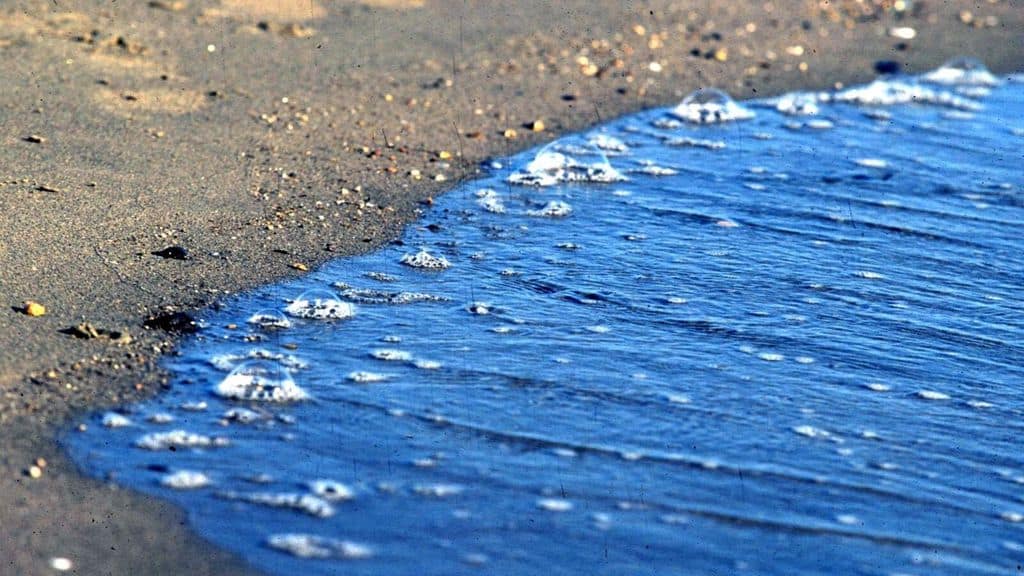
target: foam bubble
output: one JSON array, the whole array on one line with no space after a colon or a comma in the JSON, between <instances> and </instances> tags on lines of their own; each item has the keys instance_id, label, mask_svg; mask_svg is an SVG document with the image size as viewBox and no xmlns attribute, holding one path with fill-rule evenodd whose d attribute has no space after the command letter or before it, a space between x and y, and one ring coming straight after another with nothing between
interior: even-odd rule
<instances>
[{"instance_id":1,"label":"foam bubble","mask_svg":"<svg viewBox=\"0 0 1024 576\"><path fill-rule=\"evenodd\" d=\"M950 399L950 396L944 393L938 391L928 390L920 390L916 394L919 398L927 400L933 400L937 401Z\"/></svg>"},{"instance_id":2,"label":"foam bubble","mask_svg":"<svg viewBox=\"0 0 1024 576\"><path fill-rule=\"evenodd\" d=\"M136 440L135 446L144 449L154 451L168 450L174 448L193 448L220 447L228 445L227 438L211 437L179 429L166 432L150 433L144 435Z\"/></svg>"},{"instance_id":3,"label":"foam bubble","mask_svg":"<svg viewBox=\"0 0 1024 576\"><path fill-rule=\"evenodd\" d=\"M869 383L864 386L868 389L877 392L887 392L891 390L891 386L883 383Z\"/></svg>"},{"instance_id":4,"label":"foam bubble","mask_svg":"<svg viewBox=\"0 0 1024 576\"><path fill-rule=\"evenodd\" d=\"M883 274L871 271L862 270L855 273L858 277L866 279L872 279L876 280L881 279L885 279L885 276Z\"/></svg>"},{"instance_id":5,"label":"foam bubble","mask_svg":"<svg viewBox=\"0 0 1024 576\"><path fill-rule=\"evenodd\" d=\"M173 415L166 413L154 413L147 418L147 421L154 424L167 424L173 422L175 419Z\"/></svg>"},{"instance_id":6,"label":"foam bubble","mask_svg":"<svg viewBox=\"0 0 1024 576\"><path fill-rule=\"evenodd\" d=\"M763 352L758 354L758 358L765 361L774 362L778 362L784 360L785 356L781 354L768 352Z\"/></svg>"},{"instance_id":7,"label":"foam bubble","mask_svg":"<svg viewBox=\"0 0 1024 576\"><path fill-rule=\"evenodd\" d=\"M310 319L345 319L355 315L355 306L350 303L341 301L332 293L322 290L310 290L302 294L284 309L288 314L296 317Z\"/></svg>"},{"instance_id":8,"label":"foam bubble","mask_svg":"<svg viewBox=\"0 0 1024 576\"><path fill-rule=\"evenodd\" d=\"M386 374L366 371L356 371L348 374L347 379L353 382L365 384L370 383L378 383L386 381L390 379L390 376Z\"/></svg>"},{"instance_id":9,"label":"foam bubble","mask_svg":"<svg viewBox=\"0 0 1024 576\"><path fill-rule=\"evenodd\" d=\"M749 119L755 116L753 112L735 103L726 93L716 89L710 88L698 90L685 97L683 101L671 111L672 115L682 120L693 123L704 124L716 123Z\"/></svg>"},{"instance_id":10,"label":"foam bubble","mask_svg":"<svg viewBox=\"0 0 1024 576\"><path fill-rule=\"evenodd\" d=\"M267 540L267 545L271 548L305 559L329 559L333 558L350 560L365 559L373 556L373 550L365 545L345 540L339 540L308 534L286 533L271 535Z\"/></svg>"},{"instance_id":11,"label":"foam bubble","mask_svg":"<svg viewBox=\"0 0 1024 576\"><path fill-rule=\"evenodd\" d=\"M291 322L279 312L272 310L261 310L250 316L247 322L256 326L262 329L285 329L291 327Z\"/></svg>"},{"instance_id":12,"label":"foam bubble","mask_svg":"<svg viewBox=\"0 0 1024 576\"><path fill-rule=\"evenodd\" d=\"M937 69L922 75L922 80L933 83L946 85L969 86L986 86L993 87L1002 84L981 62L976 59L967 57L957 57L948 61Z\"/></svg>"},{"instance_id":13,"label":"foam bubble","mask_svg":"<svg viewBox=\"0 0 1024 576\"><path fill-rule=\"evenodd\" d=\"M246 492L225 491L217 494L220 498L244 502L272 507L292 509L315 517L326 518L334 515L335 511L332 505L324 499L310 494L294 493Z\"/></svg>"},{"instance_id":14,"label":"foam bubble","mask_svg":"<svg viewBox=\"0 0 1024 576\"><path fill-rule=\"evenodd\" d=\"M192 401L190 402L185 402L180 405L180 408L185 411L194 412L200 412L205 411L208 407L207 402L203 401Z\"/></svg>"},{"instance_id":15,"label":"foam bubble","mask_svg":"<svg viewBox=\"0 0 1024 576\"><path fill-rule=\"evenodd\" d=\"M319 479L308 484L309 489L318 497L331 502L351 500L355 497L353 490L345 484L333 480L323 479Z\"/></svg>"},{"instance_id":16,"label":"foam bubble","mask_svg":"<svg viewBox=\"0 0 1024 576\"><path fill-rule=\"evenodd\" d=\"M836 522L840 524L847 525L857 525L862 523L860 519L856 516L851 514L843 514L836 516Z\"/></svg>"},{"instance_id":17,"label":"foam bubble","mask_svg":"<svg viewBox=\"0 0 1024 576\"><path fill-rule=\"evenodd\" d=\"M185 470L182 470L163 476L160 481L162 486L174 489L181 490L199 489L207 486L212 483L208 476L201 472Z\"/></svg>"},{"instance_id":18,"label":"foam bubble","mask_svg":"<svg viewBox=\"0 0 1024 576\"><path fill-rule=\"evenodd\" d=\"M489 303L481 302L473 302L467 307L467 311L475 315L486 315L490 314L491 310L491 306Z\"/></svg>"},{"instance_id":19,"label":"foam bubble","mask_svg":"<svg viewBox=\"0 0 1024 576\"><path fill-rule=\"evenodd\" d=\"M307 393L298 386L282 366L263 360L256 360L241 364L219 383L215 386L214 391L218 396L239 400L249 400L279 402L285 402L303 400L309 397Z\"/></svg>"},{"instance_id":20,"label":"foam bubble","mask_svg":"<svg viewBox=\"0 0 1024 576\"><path fill-rule=\"evenodd\" d=\"M554 218L565 217L571 214L572 208L570 205L562 201L553 200L548 202L541 208L528 210L526 215L537 217L550 217Z\"/></svg>"},{"instance_id":21,"label":"foam bubble","mask_svg":"<svg viewBox=\"0 0 1024 576\"><path fill-rule=\"evenodd\" d=\"M883 169L888 167L888 162L882 159L874 158L863 158L861 159L855 159L854 163L860 166L865 167L872 168Z\"/></svg>"},{"instance_id":22,"label":"foam bubble","mask_svg":"<svg viewBox=\"0 0 1024 576\"><path fill-rule=\"evenodd\" d=\"M567 137L545 146L536 155L523 169L510 175L508 181L515 184L539 186L551 186L559 183L574 182L596 182L600 183L617 182L627 180L622 174L612 167L603 151L594 145L579 137Z\"/></svg>"},{"instance_id":23,"label":"foam bubble","mask_svg":"<svg viewBox=\"0 0 1024 576\"><path fill-rule=\"evenodd\" d=\"M403 255L400 261L404 265L415 268L424 269L442 270L450 267L450 262L443 256L435 256L431 254L425 249L421 249L417 254L407 254Z\"/></svg>"},{"instance_id":24,"label":"foam bubble","mask_svg":"<svg viewBox=\"0 0 1024 576\"><path fill-rule=\"evenodd\" d=\"M413 365L417 368L425 370L436 370L441 368L442 366L441 362L432 360L422 359L418 359L413 362Z\"/></svg>"},{"instance_id":25,"label":"foam bubble","mask_svg":"<svg viewBox=\"0 0 1024 576\"><path fill-rule=\"evenodd\" d=\"M272 360L290 369L297 370L308 368L308 364L304 361L292 355L277 353L261 348L255 348L243 354L221 354L213 356L209 359L209 363L217 369L228 371L232 369L241 361L249 359L253 359Z\"/></svg>"},{"instance_id":26,"label":"foam bubble","mask_svg":"<svg viewBox=\"0 0 1024 576\"><path fill-rule=\"evenodd\" d=\"M111 428L117 428L131 426L132 422L130 419L120 414L113 412L107 412L102 417L101 422L104 427Z\"/></svg>"},{"instance_id":27,"label":"foam bubble","mask_svg":"<svg viewBox=\"0 0 1024 576\"><path fill-rule=\"evenodd\" d=\"M543 510L551 512L567 512L573 509L573 503L565 499L549 498L542 498L537 501L537 507Z\"/></svg>"}]
</instances>

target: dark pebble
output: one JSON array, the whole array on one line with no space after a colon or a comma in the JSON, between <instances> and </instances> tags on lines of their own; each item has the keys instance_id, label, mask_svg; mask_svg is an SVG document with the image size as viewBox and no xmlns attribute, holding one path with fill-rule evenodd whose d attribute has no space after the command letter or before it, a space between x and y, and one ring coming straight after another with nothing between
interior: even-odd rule
<instances>
[{"instance_id":1,"label":"dark pebble","mask_svg":"<svg viewBox=\"0 0 1024 576\"><path fill-rule=\"evenodd\" d=\"M189 258L189 253L187 249L181 246L169 246L161 250L152 252L151 254L167 259L186 260Z\"/></svg>"},{"instance_id":2,"label":"dark pebble","mask_svg":"<svg viewBox=\"0 0 1024 576\"><path fill-rule=\"evenodd\" d=\"M874 63L874 70L879 74L894 74L898 73L902 70L902 66L899 62L890 60L881 60Z\"/></svg>"},{"instance_id":3,"label":"dark pebble","mask_svg":"<svg viewBox=\"0 0 1024 576\"><path fill-rule=\"evenodd\" d=\"M144 321L143 324L146 328L163 330L168 332L185 333L194 333L199 331L199 327L194 317L187 313L183 312L170 312L151 317Z\"/></svg>"}]
</instances>

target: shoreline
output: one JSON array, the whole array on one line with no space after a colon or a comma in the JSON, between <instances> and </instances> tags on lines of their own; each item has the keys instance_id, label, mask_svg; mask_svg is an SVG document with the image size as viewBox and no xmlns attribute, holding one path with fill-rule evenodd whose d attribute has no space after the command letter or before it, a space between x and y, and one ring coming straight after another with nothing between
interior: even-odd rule
<instances>
[{"instance_id":1,"label":"shoreline","mask_svg":"<svg viewBox=\"0 0 1024 576\"><path fill-rule=\"evenodd\" d=\"M194 312L234 293L295 275L331 259L372 250L398 235L428 200L470 177L485 158L504 156L624 114L676 102L697 87L717 86L738 99L868 81L878 60L902 61L906 72L924 72L959 54L978 57L996 72L1024 70L1024 11L1017 2L921 4L919 14L849 1L826 11L807 1L714 8L698 2L649 2L627 13L615 2L579 2L569 9L541 2L475 10L461 2L303 2L301 10L273 0L167 1L112 7L98 0L85 0L76 12L42 2L19 1L0 15L6 29L0 39L12 87L0 92L0 111L6 130L0 200L5 237L0 246L0 291L8 298L0 329L0 486L6 505L0 513L0 557L14 574L52 574L51 558L69 558L80 573L253 573L242 561L209 546L188 530L182 512L165 503L81 476L54 441L74 416L151 397L168 381L158 359L173 350L180 334L142 327L145 319L171 312ZM99 338L80 338L60 332L86 322L98 330ZM25 299L43 303L48 313L33 318L18 310ZM187 260L152 255L169 246L185 247ZM890 36L895 27L912 27L917 34L910 40ZM133 342L118 345L103 332L126 331Z\"/></svg>"}]
</instances>

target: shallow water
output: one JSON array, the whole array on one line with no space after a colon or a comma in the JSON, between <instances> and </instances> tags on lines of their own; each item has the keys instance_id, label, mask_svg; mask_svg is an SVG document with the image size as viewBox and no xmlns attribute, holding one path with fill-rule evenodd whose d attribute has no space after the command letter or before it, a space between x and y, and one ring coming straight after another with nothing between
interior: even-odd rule
<instances>
[{"instance_id":1,"label":"shallow water","mask_svg":"<svg viewBox=\"0 0 1024 576\"><path fill-rule=\"evenodd\" d=\"M201 535L276 574L452 574L479 570L495 574L1007 574L1024 558L1024 459L1017 436L1024 430L1024 239L1024 84L1008 81L985 92L946 73L943 84L886 85L851 94L802 94L778 101L744 103L757 116L734 121L680 107L646 112L514 158L443 198L393 246L363 257L336 261L300 279L232 299L205 317L206 328L166 364L177 375L170 391L148 403L92 418L88 430L65 437L73 457L89 472L181 504ZM864 105L865 94L901 99L928 104Z\"/></svg>"}]
</instances>

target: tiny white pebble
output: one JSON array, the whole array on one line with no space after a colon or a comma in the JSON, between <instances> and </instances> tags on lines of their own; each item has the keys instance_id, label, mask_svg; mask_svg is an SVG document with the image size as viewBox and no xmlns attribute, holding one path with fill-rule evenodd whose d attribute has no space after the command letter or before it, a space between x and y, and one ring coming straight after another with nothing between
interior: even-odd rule
<instances>
[{"instance_id":1,"label":"tiny white pebble","mask_svg":"<svg viewBox=\"0 0 1024 576\"><path fill-rule=\"evenodd\" d=\"M49 563L51 568L57 571L64 572L72 569L73 565L72 561L70 559L62 557L55 557L50 559Z\"/></svg>"}]
</instances>

